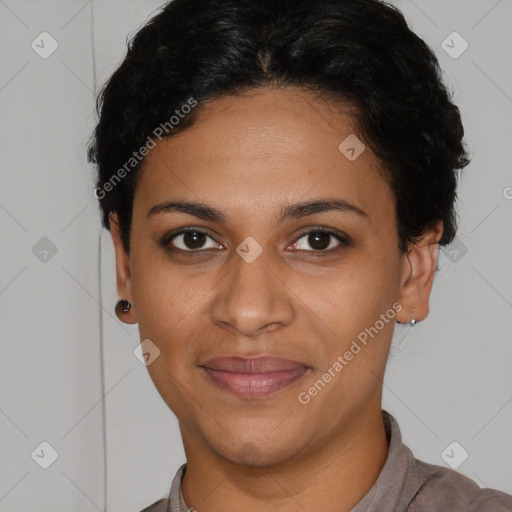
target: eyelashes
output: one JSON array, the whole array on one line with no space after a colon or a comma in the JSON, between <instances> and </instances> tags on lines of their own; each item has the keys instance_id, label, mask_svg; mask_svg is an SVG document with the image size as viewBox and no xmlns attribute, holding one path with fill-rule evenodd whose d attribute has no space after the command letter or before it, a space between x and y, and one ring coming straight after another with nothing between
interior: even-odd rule
<instances>
[{"instance_id":1,"label":"eyelashes","mask_svg":"<svg viewBox=\"0 0 512 512\"><path fill-rule=\"evenodd\" d=\"M207 232L201 229L193 227L186 227L166 235L160 240L159 245L163 247L168 253L189 256L202 256L220 251L223 247L215 242L212 236ZM327 256L338 252L344 248L351 246L352 242L351 238L344 234L333 230L321 227L310 229L299 234L291 245L297 247L301 240L305 239L306 244L313 245L317 244L320 238L320 248L310 250L300 248L296 251L308 254L312 256ZM204 250L204 245L210 239L212 244ZM182 247L180 248L172 244L177 240ZM332 247L333 239L339 243ZM329 241L326 247L324 242L325 240ZM192 245L192 248L186 245Z\"/></svg>"},{"instance_id":2,"label":"eyelashes","mask_svg":"<svg viewBox=\"0 0 512 512\"><path fill-rule=\"evenodd\" d=\"M331 238L331 242L329 242L327 248L309 250L299 249L300 250L304 250L304 252L316 254L330 254L339 250L345 246L349 246L350 243L347 237L330 230L323 228L315 228L301 233L296 240L293 245L297 246L297 245L300 240L305 239L307 244L311 243L309 238L315 235L320 235L320 238L327 239ZM340 243L330 248L333 239Z\"/></svg>"},{"instance_id":3,"label":"eyelashes","mask_svg":"<svg viewBox=\"0 0 512 512\"><path fill-rule=\"evenodd\" d=\"M187 235L196 235L195 239L197 244L197 239L199 239L199 244L205 238L213 239L209 234L199 229L195 228L184 228L179 231L173 234L168 235L162 240L163 244L166 248L172 252L177 252L197 254L203 254L209 252L204 250L192 249L183 249L177 248L171 245L171 242L175 239L179 237L183 237L183 241ZM188 241L194 237L190 236Z\"/></svg>"}]
</instances>

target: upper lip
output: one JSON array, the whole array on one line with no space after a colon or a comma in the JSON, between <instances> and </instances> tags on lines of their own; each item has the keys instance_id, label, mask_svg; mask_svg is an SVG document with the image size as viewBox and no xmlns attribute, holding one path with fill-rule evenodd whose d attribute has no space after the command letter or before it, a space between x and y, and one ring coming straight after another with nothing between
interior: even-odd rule
<instances>
[{"instance_id":1,"label":"upper lip","mask_svg":"<svg viewBox=\"0 0 512 512\"><path fill-rule=\"evenodd\" d=\"M235 356L227 356L210 359L199 366L217 370L225 371L233 373L265 373L294 370L301 367L307 368L307 366L296 361L286 359L272 356L247 357Z\"/></svg>"}]
</instances>

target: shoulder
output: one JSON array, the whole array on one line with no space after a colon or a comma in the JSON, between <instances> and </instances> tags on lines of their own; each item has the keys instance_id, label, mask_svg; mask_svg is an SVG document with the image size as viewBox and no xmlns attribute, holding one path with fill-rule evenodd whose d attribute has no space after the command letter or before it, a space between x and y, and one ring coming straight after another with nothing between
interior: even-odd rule
<instances>
[{"instance_id":1,"label":"shoulder","mask_svg":"<svg viewBox=\"0 0 512 512\"><path fill-rule=\"evenodd\" d=\"M190 512L191 508L188 511L181 495L180 489L181 481L187 469L187 463L183 463L177 471L173 479L168 497L162 498L140 511L141 512L167 512L171 510Z\"/></svg>"},{"instance_id":2,"label":"shoulder","mask_svg":"<svg viewBox=\"0 0 512 512\"><path fill-rule=\"evenodd\" d=\"M166 498L162 498L151 505L147 507L140 511L141 512L165 512L167 511L168 499Z\"/></svg>"},{"instance_id":3,"label":"shoulder","mask_svg":"<svg viewBox=\"0 0 512 512\"><path fill-rule=\"evenodd\" d=\"M493 489L479 487L475 481L451 469L440 466L433 465L417 459L419 469L426 474L430 474L411 501L407 512L419 512L437 510L449 510L453 512L512 512L512 495Z\"/></svg>"}]
</instances>

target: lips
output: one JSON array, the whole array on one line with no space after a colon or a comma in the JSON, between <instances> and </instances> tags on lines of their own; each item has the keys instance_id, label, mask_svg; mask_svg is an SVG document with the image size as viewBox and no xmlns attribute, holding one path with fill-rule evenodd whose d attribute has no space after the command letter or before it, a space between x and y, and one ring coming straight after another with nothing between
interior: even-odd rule
<instances>
[{"instance_id":1,"label":"lips","mask_svg":"<svg viewBox=\"0 0 512 512\"><path fill-rule=\"evenodd\" d=\"M247 397L263 397L293 384L307 372L309 368L298 362L281 358L268 356L256 357L258 358L234 357L221 357L209 360L199 366L205 373L217 386L238 396Z\"/></svg>"}]
</instances>

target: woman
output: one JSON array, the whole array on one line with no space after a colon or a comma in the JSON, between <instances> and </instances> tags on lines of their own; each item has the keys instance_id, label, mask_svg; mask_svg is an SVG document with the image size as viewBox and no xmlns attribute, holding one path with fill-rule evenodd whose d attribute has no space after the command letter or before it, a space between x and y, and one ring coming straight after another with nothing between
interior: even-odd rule
<instances>
[{"instance_id":1,"label":"woman","mask_svg":"<svg viewBox=\"0 0 512 512\"><path fill-rule=\"evenodd\" d=\"M395 418L381 408L383 379L395 322L414 324L427 318L439 246L451 243L457 231L455 209L457 173L469 163L460 115L441 79L436 55L410 30L398 9L377 0L174 0L137 33L124 60L98 98L99 121L88 155L99 166L96 194L115 247L118 295L117 315L126 323L139 323L142 351L151 377L162 398L178 418L187 461L176 474L169 495L144 510L158 512L259 510L386 511L512 511L512 496L480 487L462 474L418 460L402 442Z\"/></svg>"}]
</instances>

